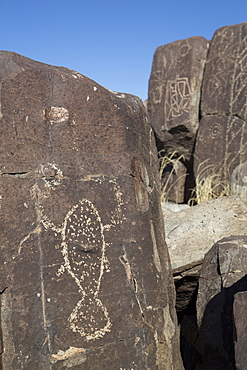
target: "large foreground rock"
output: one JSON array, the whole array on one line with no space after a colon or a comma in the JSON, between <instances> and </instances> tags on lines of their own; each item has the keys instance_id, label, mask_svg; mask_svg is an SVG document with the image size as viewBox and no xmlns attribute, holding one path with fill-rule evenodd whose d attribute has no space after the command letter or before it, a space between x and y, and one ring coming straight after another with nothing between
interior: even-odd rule
<instances>
[{"instance_id":1,"label":"large foreground rock","mask_svg":"<svg viewBox=\"0 0 247 370\"><path fill-rule=\"evenodd\" d=\"M64 368L87 369L181 369L175 309L175 294L171 276L169 258L162 231L163 223L160 211L157 171L157 162L153 138L146 120L143 105L137 97L114 94L76 72L39 63L10 52L0 52L1 114L0 184L1 188L1 268L0 272L1 298L2 369L59 369Z\"/></svg>"},{"instance_id":2,"label":"large foreground rock","mask_svg":"<svg viewBox=\"0 0 247 370\"><path fill-rule=\"evenodd\" d=\"M193 37L188 39L176 41L169 44L158 47L154 55L151 75L149 82L149 87L148 108L150 120L158 139L161 141L165 149L169 152L175 151L184 155L188 159L192 152L199 121L199 107L201 87L202 80L208 45L207 40L202 37Z\"/></svg>"},{"instance_id":3,"label":"large foreground rock","mask_svg":"<svg viewBox=\"0 0 247 370\"><path fill-rule=\"evenodd\" d=\"M247 236L232 236L227 238L223 238L214 245L206 255L204 259L200 276L197 303L197 320L199 328L199 335L202 348L202 355L205 369L220 369L224 370L237 368L242 370L246 369L247 360L246 349L246 332L242 329L246 328L246 301L247 279Z\"/></svg>"}]
</instances>

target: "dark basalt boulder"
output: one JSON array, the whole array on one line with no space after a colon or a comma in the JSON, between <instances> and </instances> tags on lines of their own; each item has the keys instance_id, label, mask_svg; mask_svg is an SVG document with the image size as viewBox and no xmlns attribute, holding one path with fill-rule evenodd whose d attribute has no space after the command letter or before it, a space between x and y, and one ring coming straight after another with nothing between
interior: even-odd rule
<instances>
[{"instance_id":1,"label":"dark basalt boulder","mask_svg":"<svg viewBox=\"0 0 247 370\"><path fill-rule=\"evenodd\" d=\"M234 294L233 315L234 319L235 337L234 339L235 359L236 368L239 370L243 370L247 368L247 323L246 319L247 315L247 304L246 306L247 298L247 291L242 291ZM245 288L247 288L247 284L246 286Z\"/></svg>"},{"instance_id":2,"label":"dark basalt boulder","mask_svg":"<svg viewBox=\"0 0 247 370\"><path fill-rule=\"evenodd\" d=\"M203 80L201 102L200 107L202 119L200 120L194 155L194 168L195 176L200 176L201 180L205 179L213 174L219 175L216 181L223 181L230 185L230 180L233 170L247 160L246 145L247 132L246 128L247 114L247 84L246 80L247 58L247 23L237 24L237 25L222 27L216 31L210 44Z\"/></svg>"},{"instance_id":3,"label":"dark basalt boulder","mask_svg":"<svg viewBox=\"0 0 247 370\"><path fill-rule=\"evenodd\" d=\"M151 74L149 82L148 105L149 118L152 126L158 139L166 150L171 153L175 151L180 155L184 155L188 160L192 152L199 121L199 108L201 88L204 68L208 46L208 41L202 37L194 37L177 41L158 47L154 55Z\"/></svg>"},{"instance_id":4,"label":"dark basalt boulder","mask_svg":"<svg viewBox=\"0 0 247 370\"><path fill-rule=\"evenodd\" d=\"M246 364L246 350L244 354L241 346L244 342L244 337L241 337L242 330L246 325L246 315L242 315L246 310L247 270L247 236L231 236L220 240L216 243L205 256L200 274L198 295L197 302L197 321L199 328L199 335L202 348L202 358L206 369L236 369L244 369L243 364Z\"/></svg>"},{"instance_id":5,"label":"dark basalt boulder","mask_svg":"<svg viewBox=\"0 0 247 370\"><path fill-rule=\"evenodd\" d=\"M227 116L212 115L203 117L200 122L196 142L194 154L194 172L197 179L202 179L212 175L216 177L216 182L225 181L230 184L231 175L235 167L247 160L247 150L246 146L247 136L247 126L245 121L237 117Z\"/></svg>"},{"instance_id":6,"label":"dark basalt boulder","mask_svg":"<svg viewBox=\"0 0 247 370\"><path fill-rule=\"evenodd\" d=\"M246 78L247 60L247 22L244 23L220 28L216 31L210 44L203 80L202 93L201 110L202 116L214 114L236 116L245 121L247 120L247 82Z\"/></svg>"},{"instance_id":7,"label":"dark basalt boulder","mask_svg":"<svg viewBox=\"0 0 247 370\"><path fill-rule=\"evenodd\" d=\"M11 52L0 52L0 92L1 102L0 125L1 145L0 149L1 261L1 301L2 369L59 369L63 368L86 369L181 369L175 306L175 293L170 268L170 262L164 239L161 211L157 159L152 131L147 121L143 104L137 97L111 92L77 72L36 62Z\"/></svg>"}]
</instances>

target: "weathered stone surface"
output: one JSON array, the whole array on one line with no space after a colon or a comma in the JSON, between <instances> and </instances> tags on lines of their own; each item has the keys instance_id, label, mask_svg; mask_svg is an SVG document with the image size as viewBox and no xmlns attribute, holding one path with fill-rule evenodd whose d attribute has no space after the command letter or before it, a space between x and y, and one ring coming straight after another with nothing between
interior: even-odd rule
<instances>
[{"instance_id":1,"label":"weathered stone surface","mask_svg":"<svg viewBox=\"0 0 247 370\"><path fill-rule=\"evenodd\" d=\"M200 338L203 345L203 350L202 352L204 364L206 369L235 369L235 361L234 346L235 334L233 318L233 307L234 295L241 291L246 291L247 287L247 236L232 236L227 238L223 238L214 245L206 255L203 262L199 283L199 288L197 302L197 319L200 330Z\"/></svg>"},{"instance_id":2,"label":"weathered stone surface","mask_svg":"<svg viewBox=\"0 0 247 370\"><path fill-rule=\"evenodd\" d=\"M171 152L175 151L189 158L192 151L198 126L200 92L208 45L207 40L202 37L194 37L187 39L178 41L158 47L154 55L152 70L149 82L148 108L151 124L158 138L163 144L166 149Z\"/></svg>"},{"instance_id":3,"label":"weathered stone surface","mask_svg":"<svg viewBox=\"0 0 247 370\"><path fill-rule=\"evenodd\" d=\"M163 209L166 236L166 240L168 247L173 271L177 273L181 272L195 265L199 266L205 255L216 241L224 237L232 235L247 235L247 204L238 197L230 196L232 197L222 197L215 200L211 200L175 213L168 210Z\"/></svg>"},{"instance_id":4,"label":"weathered stone surface","mask_svg":"<svg viewBox=\"0 0 247 370\"><path fill-rule=\"evenodd\" d=\"M237 24L237 25L222 27L216 31L210 44L203 81L201 109L203 115L211 114L230 115L236 115L243 120L247 121L247 82L246 78L247 66L247 23Z\"/></svg>"},{"instance_id":5,"label":"weathered stone surface","mask_svg":"<svg viewBox=\"0 0 247 370\"><path fill-rule=\"evenodd\" d=\"M189 209L191 207L187 204L178 204L176 203L163 201L161 204L163 212L166 212L166 210L174 212L180 212L180 211L185 209Z\"/></svg>"},{"instance_id":6,"label":"weathered stone surface","mask_svg":"<svg viewBox=\"0 0 247 370\"><path fill-rule=\"evenodd\" d=\"M185 194L185 183L187 174L187 170L185 166L181 161L177 160L176 162L175 160L174 166L167 166L167 167L164 171L162 178L162 184L164 195L165 200L177 203L182 203L184 202Z\"/></svg>"},{"instance_id":7,"label":"weathered stone surface","mask_svg":"<svg viewBox=\"0 0 247 370\"><path fill-rule=\"evenodd\" d=\"M231 178L231 194L233 195L237 195L242 199L247 202L247 162L246 162L237 166L232 173Z\"/></svg>"},{"instance_id":8,"label":"weathered stone surface","mask_svg":"<svg viewBox=\"0 0 247 370\"><path fill-rule=\"evenodd\" d=\"M236 117L222 117L214 115L202 118L199 125L194 154L194 168L195 176L199 176L201 178L214 174L218 174L221 180L226 180L230 182L230 176L235 167L247 160L247 150L246 146L247 136L247 129L246 122Z\"/></svg>"},{"instance_id":9,"label":"weathered stone surface","mask_svg":"<svg viewBox=\"0 0 247 370\"><path fill-rule=\"evenodd\" d=\"M234 321L234 326L236 330L236 335L234 343L235 345L235 355L236 369L243 370L247 368L247 324L246 317L247 319L247 291L243 291L235 294L234 297L233 311ZM246 287L247 290L247 284Z\"/></svg>"},{"instance_id":10,"label":"weathered stone surface","mask_svg":"<svg viewBox=\"0 0 247 370\"><path fill-rule=\"evenodd\" d=\"M9 52L0 52L1 101L0 197L1 213L0 227L1 243L1 328L3 343L2 369L57 369L66 368L87 369L181 369L175 309L175 294L170 271L170 264L163 233L163 222L160 211L156 153L152 133L146 119L143 105L137 97L110 92L79 73L63 68L48 66Z\"/></svg>"}]
</instances>

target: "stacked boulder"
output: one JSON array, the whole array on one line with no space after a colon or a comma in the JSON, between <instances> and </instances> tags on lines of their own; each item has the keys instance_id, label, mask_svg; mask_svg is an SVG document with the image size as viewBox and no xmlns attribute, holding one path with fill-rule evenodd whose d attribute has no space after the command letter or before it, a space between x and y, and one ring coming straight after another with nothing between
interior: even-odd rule
<instances>
[{"instance_id":1,"label":"stacked boulder","mask_svg":"<svg viewBox=\"0 0 247 370\"><path fill-rule=\"evenodd\" d=\"M199 123L199 110L201 87L208 46L208 41L202 37L193 37L188 39L177 41L170 44L158 47L154 55L152 70L149 82L148 105L149 118L157 139L159 149L164 149L168 153L174 153L183 159L179 167L181 173L181 167L185 168L184 174L191 174L192 169L191 164L192 155ZM177 201L183 203L185 195L186 181L186 177L183 175L183 181L178 181L181 176L175 168L174 170L175 179L172 182L176 182L179 189L176 191L181 194L178 200L172 194L170 200Z\"/></svg>"},{"instance_id":2,"label":"stacked boulder","mask_svg":"<svg viewBox=\"0 0 247 370\"><path fill-rule=\"evenodd\" d=\"M216 31L210 43L201 37L196 37L178 41L158 47L154 55L152 70L149 83L148 109L150 121L155 133L159 148L164 149L169 154L176 152L178 156L183 156L182 163L187 167L187 180L181 185L181 180L174 185L179 187L178 191L181 192L181 186L184 194L183 202L188 200L190 187L196 182L196 178L202 179L217 172L217 181L225 181L230 183L231 175L237 166L247 161L247 151L246 147L247 133L247 82L246 78L247 62L247 23L223 27ZM177 201L172 194L168 200Z\"/></svg>"},{"instance_id":3,"label":"stacked boulder","mask_svg":"<svg viewBox=\"0 0 247 370\"><path fill-rule=\"evenodd\" d=\"M230 182L231 175L235 168L247 160L247 81L246 77L247 65L247 23L237 25L224 27L216 31L210 45L204 74L201 101L201 112L202 118L200 121L194 154L195 159L194 163L195 177L204 172L205 177L213 173L218 173L220 180Z\"/></svg>"},{"instance_id":4,"label":"stacked boulder","mask_svg":"<svg viewBox=\"0 0 247 370\"><path fill-rule=\"evenodd\" d=\"M170 161L162 176L166 181L166 199L171 202L186 203L192 196L190 190L196 185L204 185L210 180L215 194L235 195L212 200L183 210L177 215L168 210L173 209L169 203L163 205L166 233L166 239L170 253L177 292L177 309L179 321L181 325L181 346L185 369L247 369L245 332L246 302L246 268L247 177L247 23L219 28L210 42L200 37L177 41L160 47L155 52L149 84L148 109L149 118L155 133L157 148L171 158L176 157L176 161ZM182 177L186 171L186 179L182 181ZM185 172L180 171L185 166Z\"/></svg>"},{"instance_id":5,"label":"stacked boulder","mask_svg":"<svg viewBox=\"0 0 247 370\"><path fill-rule=\"evenodd\" d=\"M247 236L231 236L233 237L224 238L216 243L205 256L203 263L199 281L199 288L197 302L197 320L199 328L199 335L197 339L200 342L201 352L205 369L238 369L243 370L247 368L247 351L246 324L247 310L246 306L247 294Z\"/></svg>"}]
</instances>

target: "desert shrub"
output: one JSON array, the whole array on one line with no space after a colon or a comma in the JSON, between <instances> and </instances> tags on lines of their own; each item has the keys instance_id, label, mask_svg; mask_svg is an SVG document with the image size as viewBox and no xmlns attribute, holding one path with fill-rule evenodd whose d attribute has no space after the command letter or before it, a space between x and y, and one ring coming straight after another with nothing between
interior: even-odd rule
<instances>
[{"instance_id":1,"label":"desert shrub","mask_svg":"<svg viewBox=\"0 0 247 370\"><path fill-rule=\"evenodd\" d=\"M229 177L226 173L226 166L222 165L221 163L216 166L214 165L206 165L206 160L199 165L198 169L198 173L195 180L196 185L194 189L192 190L192 194L191 198L188 203L189 205L199 204L208 200L230 195L230 186Z\"/></svg>"}]
</instances>

